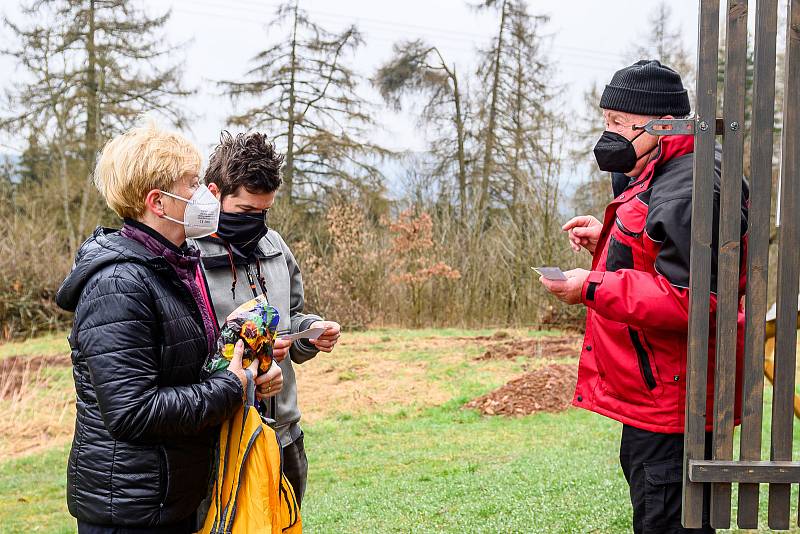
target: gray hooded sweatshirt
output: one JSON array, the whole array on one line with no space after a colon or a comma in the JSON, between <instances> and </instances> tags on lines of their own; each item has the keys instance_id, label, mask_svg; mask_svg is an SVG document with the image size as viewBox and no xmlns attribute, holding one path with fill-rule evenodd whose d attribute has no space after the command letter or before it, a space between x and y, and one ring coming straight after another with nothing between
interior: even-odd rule
<instances>
[{"instance_id":1,"label":"gray hooded sweatshirt","mask_svg":"<svg viewBox=\"0 0 800 534\"><path fill-rule=\"evenodd\" d=\"M301 274L295 258L282 238L276 231L270 230L261 240L255 252L255 260L247 261L237 255L232 256L224 242L213 237L189 241L201 251L201 263L217 324L222 327L227 316L239 306L263 292L259 279L259 266L268 302L277 309L280 316L278 335L299 332L308 328L315 321L321 320L320 316L303 313L304 303L304 294ZM283 388L276 398L275 429L284 447L298 439L301 434L299 423L301 416L297 400L296 380L293 365L303 363L316 356L317 348L306 340L299 340L292 344L288 357L280 363L283 373Z\"/></svg>"}]
</instances>

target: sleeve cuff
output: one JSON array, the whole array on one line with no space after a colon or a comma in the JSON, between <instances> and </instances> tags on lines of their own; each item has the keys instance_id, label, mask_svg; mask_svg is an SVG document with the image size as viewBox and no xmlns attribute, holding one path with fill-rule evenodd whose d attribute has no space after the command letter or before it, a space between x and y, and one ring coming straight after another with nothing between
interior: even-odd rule
<instances>
[{"instance_id":1,"label":"sleeve cuff","mask_svg":"<svg viewBox=\"0 0 800 534\"><path fill-rule=\"evenodd\" d=\"M602 282L606 271L591 271L584 284L582 291L582 300L585 305L592 307L595 302L595 298L598 287Z\"/></svg>"},{"instance_id":2,"label":"sleeve cuff","mask_svg":"<svg viewBox=\"0 0 800 534\"><path fill-rule=\"evenodd\" d=\"M238 394L237 398L244 400L245 396L245 391L244 387L242 383L234 372L227 368L220 370L216 371L212 374L210 378L214 378L216 377L223 378L227 378L231 384Z\"/></svg>"},{"instance_id":3,"label":"sleeve cuff","mask_svg":"<svg viewBox=\"0 0 800 534\"><path fill-rule=\"evenodd\" d=\"M322 319L316 316L307 316L304 320L300 322L298 332L300 332L309 329L313 323L317 321L321 321Z\"/></svg>"}]
</instances>

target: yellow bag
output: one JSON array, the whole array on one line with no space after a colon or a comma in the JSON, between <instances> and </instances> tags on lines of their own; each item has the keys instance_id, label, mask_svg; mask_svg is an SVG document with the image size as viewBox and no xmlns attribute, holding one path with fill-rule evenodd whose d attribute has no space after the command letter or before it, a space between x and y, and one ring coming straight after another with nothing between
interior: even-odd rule
<instances>
[{"instance_id":1,"label":"yellow bag","mask_svg":"<svg viewBox=\"0 0 800 534\"><path fill-rule=\"evenodd\" d=\"M234 417L224 423L220 432L216 476L209 510L200 534L213 534L287 533L294 534L303 532L300 514L293 488L282 472L282 460L280 443L274 430L264 423L254 405L254 382L248 370L248 382L247 401Z\"/></svg>"}]
</instances>

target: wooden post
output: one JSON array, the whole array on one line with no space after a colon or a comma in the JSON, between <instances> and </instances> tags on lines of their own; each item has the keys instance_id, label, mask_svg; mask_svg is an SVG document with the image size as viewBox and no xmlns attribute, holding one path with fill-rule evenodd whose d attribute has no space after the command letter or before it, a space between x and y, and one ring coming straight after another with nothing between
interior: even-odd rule
<instances>
[{"instance_id":1,"label":"wooden post","mask_svg":"<svg viewBox=\"0 0 800 534\"><path fill-rule=\"evenodd\" d=\"M739 297L738 290L740 275L741 198L742 192L744 108L747 42L747 0L727 0L726 57L724 79L724 95L723 118L725 126L723 137L722 169L719 214L719 235L716 320L716 340L713 436L713 460L732 460L736 374L737 328ZM730 528L731 506L731 483L712 483L711 491L710 523L713 528L724 529Z\"/></svg>"},{"instance_id":2,"label":"wooden post","mask_svg":"<svg viewBox=\"0 0 800 534\"><path fill-rule=\"evenodd\" d=\"M719 31L719 0L701 0L699 13L697 67L697 117L696 121L691 241L689 325L687 354L684 456L682 523L686 528L698 528L702 526L703 488L701 483L692 482L688 475L689 460L694 459L703 459L705 450L706 399L709 321L710 278L711 260L713 192L716 105Z\"/></svg>"},{"instance_id":3,"label":"wooden post","mask_svg":"<svg viewBox=\"0 0 800 534\"><path fill-rule=\"evenodd\" d=\"M756 0L756 14L752 121L751 132L751 146L750 207L748 219L749 233L748 243L745 346L742 399L742 424L740 436L740 459L760 461L761 453L763 405L765 334L764 318L767 312L767 298L772 177L773 138L775 93L775 72L777 21L777 0ZM759 485L742 483L739 487L737 524L741 528L755 529L758 525Z\"/></svg>"},{"instance_id":4,"label":"wooden post","mask_svg":"<svg viewBox=\"0 0 800 534\"><path fill-rule=\"evenodd\" d=\"M783 121L783 141L782 146L779 244L775 357L775 377L772 410L771 461L788 461L792 459L793 421L793 402L795 381L797 300L800 271L800 152L800 16L800 0L789 0L787 27ZM789 529L791 485L778 483L769 485L769 527L775 529Z\"/></svg>"}]
</instances>

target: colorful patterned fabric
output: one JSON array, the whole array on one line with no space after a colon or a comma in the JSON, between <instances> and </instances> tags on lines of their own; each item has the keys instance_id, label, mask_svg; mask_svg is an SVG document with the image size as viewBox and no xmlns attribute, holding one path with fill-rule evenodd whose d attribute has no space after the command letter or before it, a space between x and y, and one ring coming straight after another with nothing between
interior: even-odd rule
<instances>
[{"instance_id":1,"label":"colorful patterned fabric","mask_svg":"<svg viewBox=\"0 0 800 534\"><path fill-rule=\"evenodd\" d=\"M206 371L210 373L227 368L232 358L236 342L241 338L244 342L243 366L248 367L255 358L259 360L258 374L266 372L272 364L273 347L279 321L279 315L277 310L268 304L264 296L260 296L241 305L228 316L221 330L220 336L217 342L217 352L209 360L206 365Z\"/></svg>"}]
</instances>

